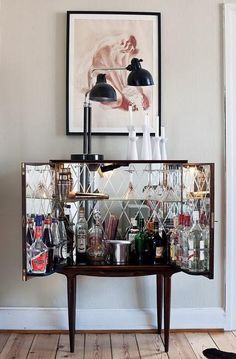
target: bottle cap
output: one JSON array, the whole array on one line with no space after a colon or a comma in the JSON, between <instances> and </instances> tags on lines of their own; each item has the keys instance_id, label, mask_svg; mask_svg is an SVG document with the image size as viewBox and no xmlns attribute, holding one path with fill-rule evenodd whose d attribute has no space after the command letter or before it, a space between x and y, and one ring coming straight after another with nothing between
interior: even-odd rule
<instances>
[{"instance_id":1,"label":"bottle cap","mask_svg":"<svg viewBox=\"0 0 236 359\"><path fill-rule=\"evenodd\" d=\"M132 226L137 226L137 220L135 218L131 218L131 220L130 221Z\"/></svg>"},{"instance_id":2,"label":"bottle cap","mask_svg":"<svg viewBox=\"0 0 236 359\"><path fill-rule=\"evenodd\" d=\"M193 211L193 216L192 214L193 220L194 221L199 221L199 212L197 211Z\"/></svg>"}]
</instances>

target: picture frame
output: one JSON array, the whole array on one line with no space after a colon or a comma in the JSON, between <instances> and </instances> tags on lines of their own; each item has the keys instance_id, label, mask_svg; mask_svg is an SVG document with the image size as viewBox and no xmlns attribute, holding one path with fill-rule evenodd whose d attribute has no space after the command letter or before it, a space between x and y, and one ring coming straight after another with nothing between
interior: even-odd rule
<instances>
[{"instance_id":1,"label":"picture frame","mask_svg":"<svg viewBox=\"0 0 236 359\"><path fill-rule=\"evenodd\" d=\"M85 99L85 94L96 81L96 75L91 79L89 75L94 67L99 68L128 66L133 56L143 60L142 67L148 70L153 75L154 86L139 87L127 86L128 71L105 71L107 82L113 86L117 92L118 102L106 103L91 102L92 110L92 135L128 135L128 128L131 115L137 134L141 134L145 115L148 113L152 134L161 130L161 14L157 12L137 12L67 11L67 64L66 103L66 135L83 135L83 106ZM133 111L130 115L129 103L132 103Z\"/></svg>"}]
</instances>

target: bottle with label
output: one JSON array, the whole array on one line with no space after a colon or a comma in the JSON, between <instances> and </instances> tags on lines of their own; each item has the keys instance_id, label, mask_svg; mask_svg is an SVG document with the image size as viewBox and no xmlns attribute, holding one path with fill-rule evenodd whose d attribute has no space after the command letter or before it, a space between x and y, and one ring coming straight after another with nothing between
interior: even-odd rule
<instances>
[{"instance_id":1,"label":"bottle with label","mask_svg":"<svg viewBox=\"0 0 236 359\"><path fill-rule=\"evenodd\" d=\"M95 210L93 214L93 218L94 222L88 233L88 247L87 251L88 259L92 264L103 264L106 258L106 248L104 244L104 233L101 222L101 216L100 211L96 210Z\"/></svg>"},{"instance_id":2,"label":"bottle with label","mask_svg":"<svg viewBox=\"0 0 236 359\"><path fill-rule=\"evenodd\" d=\"M130 247L130 251L131 261L133 261L135 256L135 236L139 233L139 229L137 225L137 220L135 218L131 218L131 225L128 231L127 236L127 240L131 242Z\"/></svg>"},{"instance_id":3,"label":"bottle with label","mask_svg":"<svg viewBox=\"0 0 236 359\"><path fill-rule=\"evenodd\" d=\"M35 240L31 247L31 269L32 273L38 274L42 274L46 273L46 271L48 260L48 249L47 247L42 240L43 233L42 232L42 216L36 216L35 223L36 223L35 234Z\"/></svg>"},{"instance_id":4,"label":"bottle with label","mask_svg":"<svg viewBox=\"0 0 236 359\"><path fill-rule=\"evenodd\" d=\"M170 263L175 264L176 264L176 245L178 241L178 230L177 232L178 224L178 219L177 215L173 220L173 224L172 228L165 227L168 232L169 246L169 259Z\"/></svg>"},{"instance_id":5,"label":"bottle with label","mask_svg":"<svg viewBox=\"0 0 236 359\"><path fill-rule=\"evenodd\" d=\"M136 259L139 265L140 264L144 264L145 260L145 244L147 237L147 235L144 230L144 220L143 218L139 218L138 224L139 228L139 232L135 235L135 245Z\"/></svg>"},{"instance_id":6,"label":"bottle with label","mask_svg":"<svg viewBox=\"0 0 236 359\"><path fill-rule=\"evenodd\" d=\"M61 259L62 260L68 259L67 258L67 234L65 224L65 217L63 216L59 216L59 220L58 225L60 239L59 256Z\"/></svg>"},{"instance_id":7,"label":"bottle with label","mask_svg":"<svg viewBox=\"0 0 236 359\"><path fill-rule=\"evenodd\" d=\"M191 218L189 214L186 214L184 217L184 226L182 230L181 245L182 250L181 251L181 268L188 268L188 246L189 234L191 227Z\"/></svg>"},{"instance_id":8,"label":"bottle with label","mask_svg":"<svg viewBox=\"0 0 236 359\"><path fill-rule=\"evenodd\" d=\"M199 212L197 211L193 211L193 225L189 233L188 248L188 270L192 272L201 272L205 270L205 246L203 232L201 227L199 223Z\"/></svg>"},{"instance_id":9,"label":"bottle with label","mask_svg":"<svg viewBox=\"0 0 236 359\"><path fill-rule=\"evenodd\" d=\"M73 264L74 260L74 252L73 254L74 248L74 227L73 229L74 223L72 222L71 215L71 206L69 205L65 205L65 225L67 236L67 263L69 264Z\"/></svg>"},{"instance_id":10,"label":"bottle with label","mask_svg":"<svg viewBox=\"0 0 236 359\"><path fill-rule=\"evenodd\" d=\"M54 247L51 230L51 222L50 218L46 218L44 221L43 239L42 239L48 249L48 261L46 271L48 273L52 272L54 268Z\"/></svg>"},{"instance_id":11,"label":"bottle with label","mask_svg":"<svg viewBox=\"0 0 236 359\"><path fill-rule=\"evenodd\" d=\"M182 251L182 240L184 224L184 216L183 214L179 214L178 219L178 224L176 230L177 231L177 235L175 245L175 251L176 261L176 265L181 265Z\"/></svg>"},{"instance_id":12,"label":"bottle with label","mask_svg":"<svg viewBox=\"0 0 236 359\"><path fill-rule=\"evenodd\" d=\"M85 211L84 207L80 207L79 212L79 218L75 228L76 248L76 263L81 264L87 264L87 258L86 253L87 247L88 227L88 225L85 216Z\"/></svg>"},{"instance_id":13,"label":"bottle with label","mask_svg":"<svg viewBox=\"0 0 236 359\"><path fill-rule=\"evenodd\" d=\"M163 240L159 233L159 224L156 220L154 223L154 228L152 238L152 247L153 253L152 258L153 256L154 263L159 264L163 264L165 260L164 254L165 250L165 245Z\"/></svg>"},{"instance_id":14,"label":"bottle with label","mask_svg":"<svg viewBox=\"0 0 236 359\"><path fill-rule=\"evenodd\" d=\"M205 270L209 270L209 253L210 231L207 216L205 212L206 211L203 211L200 216L200 225L202 229L204 242L205 248L204 254L205 258Z\"/></svg>"},{"instance_id":15,"label":"bottle with label","mask_svg":"<svg viewBox=\"0 0 236 359\"><path fill-rule=\"evenodd\" d=\"M56 218L52 218L51 228L52 240L54 248L54 263L57 264L60 262L60 237L59 230L58 221Z\"/></svg>"},{"instance_id":16,"label":"bottle with label","mask_svg":"<svg viewBox=\"0 0 236 359\"><path fill-rule=\"evenodd\" d=\"M28 217L27 222L27 228L26 237L26 241L29 245L30 247L33 244L34 240L34 219L32 217Z\"/></svg>"}]
</instances>

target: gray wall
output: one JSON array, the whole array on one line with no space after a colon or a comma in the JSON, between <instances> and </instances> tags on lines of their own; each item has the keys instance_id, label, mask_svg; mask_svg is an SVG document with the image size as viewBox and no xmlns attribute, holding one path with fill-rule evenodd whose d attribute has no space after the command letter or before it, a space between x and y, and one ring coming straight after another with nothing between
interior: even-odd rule
<instances>
[{"instance_id":1,"label":"gray wall","mask_svg":"<svg viewBox=\"0 0 236 359\"><path fill-rule=\"evenodd\" d=\"M0 306L66 307L66 286L65 279L57 275L42 279L33 279L26 283L21 282L21 194L20 161L46 161L53 158L69 158L71 153L81 152L81 139L77 137L69 137L65 135L66 78L65 69L66 27L66 10L161 11L162 18L163 117L168 138L168 153L170 159L187 159L191 161L216 162L216 217L217 221L215 229L215 279L211 281L204 278L198 278L180 274L176 275L173 281L173 307L223 307L224 267L222 249L224 245L224 140L222 44L222 7L219 0L135 0L104 1L68 0L1 0L0 85L0 119L1 123L0 140L0 219L1 223L0 248ZM84 277L80 279L79 304L80 308L122 308L155 307L155 282L153 277L133 279L96 279ZM125 158L126 137L96 137L93 141L94 151L104 153L107 159Z\"/></svg>"}]
</instances>

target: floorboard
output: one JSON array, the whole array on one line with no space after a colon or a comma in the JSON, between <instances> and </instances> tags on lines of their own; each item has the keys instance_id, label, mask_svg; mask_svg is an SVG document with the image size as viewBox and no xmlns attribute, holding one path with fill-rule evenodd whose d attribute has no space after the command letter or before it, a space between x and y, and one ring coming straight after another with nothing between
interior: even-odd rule
<instances>
[{"instance_id":1,"label":"floorboard","mask_svg":"<svg viewBox=\"0 0 236 359\"><path fill-rule=\"evenodd\" d=\"M112 359L111 350L111 343L110 334L86 334L85 337L85 352L84 359Z\"/></svg>"},{"instance_id":2,"label":"floorboard","mask_svg":"<svg viewBox=\"0 0 236 359\"><path fill-rule=\"evenodd\" d=\"M36 334L34 338L30 351L27 357L27 359L55 359L55 356L57 351L58 345L59 335L55 334Z\"/></svg>"},{"instance_id":3,"label":"floorboard","mask_svg":"<svg viewBox=\"0 0 236 359\"><path fill-rule=\"evenodd\" d=\"M76 334L75 337L75 351L74 353L70 353L69 344L69 336L64 334L60 336L59 342L56 359L61 359L65 358L70 359L74 358L79 359L83 359L84 357L84 353L85 335L83 334Z\"/></svg>"},{"instance_id":4,"label":"floorboard","mask_svg":"<svg viewBox=\"0 0 236 359\"><path fill-rule=\"evenodd\" d=\"M112 359L140 359L140 357L136 339L135 334L112 334L111 337Z\"/></svg>"},{"instance_id":5,"label":"floorboard","mask_svg":"<svg viewBox=\"0 0 236 359\"><path fill-rule=\"evenodd\" d=\"M5 345L7 341L10 336L10 334L4 333L0 333L0 353L2 352L3 348Z\"/></svg>"},{"instance_id":6,"label":"floorboard","mask_svg":"<svg viewBox=\"0 0 236 359\"><path fill-rule=\"evenodd\" d=\"M6 343L1 353L0 358L3 359L26 359L31 346L33 341L34 335L30 334L11 334Z\"/></svg>"},{"instance_id":7,"label":"floorboard","mask_svg":"<svg viewBox=\"0 0 236 359\"><path fill-rule=\"evenodd\" d=\"M164 352L164 348L162 340L159 334L152 334L146 335L148 334L136 334L136 335L139 351L141 358L156 359L168 359L168 355Z\"/></svg>"},{"instance_id":8,"label":"floorboard","mask_svg":"<svg viewBox=\"0 0 236 359\"><path fill-rule=\"evenodd\" d=\"M170 333L169 351L168 352L169 359L195 359L197 358L189 342L184 333Z\"/></svg>"}]
</instances>

